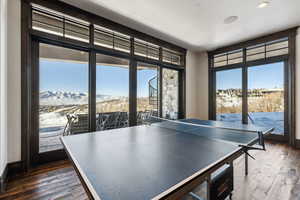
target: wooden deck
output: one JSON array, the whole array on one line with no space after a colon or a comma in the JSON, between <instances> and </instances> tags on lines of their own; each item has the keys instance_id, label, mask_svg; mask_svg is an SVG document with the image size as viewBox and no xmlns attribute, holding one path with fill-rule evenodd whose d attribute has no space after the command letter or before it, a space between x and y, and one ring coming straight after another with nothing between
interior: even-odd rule
<instances>
[{"instance_id":1,"label":"wooden deck","mask_svg":"<svg viewBox=\"0 0 300 200\"><path fill-rule=\"evenodd\" d=\"M284 144L274 143L267 143L267 152L255 152L251 153L256 157L256 160L249 159L249 165L250 169L248 177L244 177L244 159L240 158L234 163L235 169L234 173L235 183L233 198L235 200L257 200L261 199L268 200L300 200L300 150L293 149ZM17 199L21 200L30 199L44 199L67 200L71 199L82 200L88 199L82 186L71 164L67 160L58 162L39 167L26 174L21 175L11 178L8 184L8 189L7 193L0 195L0 200L6 200Z\"/></svg>"},{"instance_id":2,"label":"wooden deck","mask_svg":"<svg viewBox=\"0 0 300 200\"><path fill-rule=\"evenodd\" d=\"M63 129L61 129L61 130L45 132L40 133L39 146L39 151L40 153L44 152L51 151L59 149L62 149L63 147L59 138L63 135Z\"/></svg>"}]
</instances>

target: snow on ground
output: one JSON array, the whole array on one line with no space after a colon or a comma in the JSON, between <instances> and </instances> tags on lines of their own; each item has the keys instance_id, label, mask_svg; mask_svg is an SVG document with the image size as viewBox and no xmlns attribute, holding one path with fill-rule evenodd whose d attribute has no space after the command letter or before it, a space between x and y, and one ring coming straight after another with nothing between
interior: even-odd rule
<instances>
[{"instance_id":1,"label":"snow on ground","mask_svg":"<svg viewBox=\"0 0 300 200\"><path fill-rule=\"evenodd\" d=\"M51 112L49 113L41 113L40 116L40 126L39 133L40 131L39 147L40 145L39 151L41 152L45 152L59 149L63 148L62 146L59 138L63 135L64 128L67 122L66 116L64 116L57 112Z\"/></svg>"},{"instance_id":2,"label":"snow on ground","mask_svg":"<svg viewBox=\"0 0 300 200\"><path fill-rule=\"evenodd\" d=\"M39 117L40 117L40 128L56 127L59 126L65 126L67 122L67 120L66 116L61 114L62 113L56 112L51 112L47 113L41 113Z\"/></svg>"},{"instance_id":3,"label":"snow on ground","mask_svg":"<svg viewBox=\"0 0 300 200\"><path fill-rule=\"evenodd\" d=\"M274 127L275 129L274 133L276 134L280 134L284 133L284 113L282 112L257 112L253 113L249 113L251 119L248 118L249 123L251 123L258 126L266 127L270 127L270 128ZM217 120L222 121L235 122L240 123L243 116L239 113L225 113L223 114L218 114L217 116Z\"/></svg>"},{"instance_id":4,"label":"snow on ground","mask_svg":"<svg viewBox=\"0 0 300 200\"><path fill-rule=\"evenodd\" d=\"M52 106L65 105L83 105L88 103L88 93L77 92L57 91L43 91L41 92L40 93L40 105L48 105ZM115 96L98 94L96 96L96 102L100 102L107 101L115 99L119 99L123 97L119 96Z\"/></svg>"}]
</instances>

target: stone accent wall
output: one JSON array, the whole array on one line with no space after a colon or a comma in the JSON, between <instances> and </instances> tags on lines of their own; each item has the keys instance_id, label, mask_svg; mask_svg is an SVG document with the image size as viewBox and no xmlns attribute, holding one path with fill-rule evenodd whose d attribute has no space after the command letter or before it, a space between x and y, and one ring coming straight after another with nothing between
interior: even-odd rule
<instances>
[{"instance_id":1,"label":"stone accent wall","mask_svg":"<svg viewBox=\"0 0 300 200\"><path fill-rule=\"evenodd\" d=\"M162 108L163 116L164 118L177 119L178 117L178 88L179 84L178 75L178 71L174 70L167 69L163 69L163 74L162 76L163 82L162 91L163 89Z\"/></svg>"}]
</instances>

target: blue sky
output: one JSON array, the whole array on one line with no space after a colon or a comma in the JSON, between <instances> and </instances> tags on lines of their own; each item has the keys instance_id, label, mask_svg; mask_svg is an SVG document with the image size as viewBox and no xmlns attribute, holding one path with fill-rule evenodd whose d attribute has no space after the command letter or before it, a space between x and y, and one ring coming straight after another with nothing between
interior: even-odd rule
<instances>
[{"instance_id":1,"label":"blue sky","mask_svg":"<svg viewBox=\"0 0 300 200\"><path fill-rule=\"evenodd\" d=\"M65 91L84 92L88 92L88 64L83 64L62 62L42 60L40 63L40 91ZM119 67L101 66L97 66L96 70L97 76L96 84L97 88L97 94L111 95L118 96L128 96L129 90L129 73L128 69ZM154 70L138 70L137 79L138 84L137 93L138 97L144 97L148 96L148 81L158 73Z\"/></svg>"},{"instance_id":2,"label":"blue sky","mask_svg":"<svg viewBox=\"0 0 300 200\"><path fill-rule=\"evenodd\" d=\"M53 91L63 91L86 92L88 91L88 65L84 64L50 61L42 60L40 64L40 90L44 91L48 90ZM96 83L97 87L97 94L124 96L128 96L129 86L129 71L125 68L105 66L97 66L97 79ZM278 88L283 86L283 63L276 63L274 64L264 65L260 66L250 67L248 73L249 76L248 81L248 85L250 89L257 88ZM219 72L217 74L217 89L237 88L241 88L242 81L241 76L241 69L235 69ZM137 93L138 97L144 97L148 96L148 81L158 73L154 70L138 70L137 80L138 84Z\"/></svg>"},{"instance_id":3,"label":"blue sky","mask_svg":"<svg viewBox=\"0 0 300 200\"><path fill-rule=\"evenodd\" d=\"M272 64L249 67L248 72L248 87L249 89L260 88L281 88L283 87L284 79L283 74L284 76L284 63L276 63ZM242 87L242 70L240 69L233 69L231 70L221 71L217 73L216 77L217 83L217 89L240 88Z\"/></svg>"}]
</instances>

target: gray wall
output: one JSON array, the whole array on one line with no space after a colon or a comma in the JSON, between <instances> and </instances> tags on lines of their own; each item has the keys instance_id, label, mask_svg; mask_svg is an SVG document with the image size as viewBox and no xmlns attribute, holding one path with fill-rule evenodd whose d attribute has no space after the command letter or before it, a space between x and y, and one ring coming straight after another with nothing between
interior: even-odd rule
<instances>
[{"instance_id":1,"label":"gray wall","mask_svg":"<svg viewBox=\"0 0 300 200\"><path fill-rule=\"evenodd\" d=\"M300 66L300 28L298 28L296 39L296 138L299 139L300 139L300 68L299 70Z\"/></svg>"},{"instance_id":2,"label":"gray wall","mask_svg":"<svg viewBox=\"0 0 300 200\"><path fill-rule=\"evenodd\" d=\"M188 118L193 118L208 119L208 57L206 52L197 52L187 51L186 68L186 113Z\"/></svg>"},{"instance_id":3,"label":"gray wall","mask_svg":"<svg viewBox=\"0 0 300 200\"><path fill-rule=\"evenodd\" d=\"M7 78L6 73L7 75L7 0L0 0L0 178L6 166L7 160Z\"/></svg>"},{"instance_id":4,"label":"gray wall","mask_svg":"<svg viewBox=\"0 0 300 200\"><path fill-rule=\"evenodd\" d=\"M7 53L8 63L8 69L7 73L8 81L7 89L8 101L8 115L7 119L8 139L8 162L20 161L21 157L21 0L9 0L8 3L8 49Z\"/></svg>"}]
</instances>

